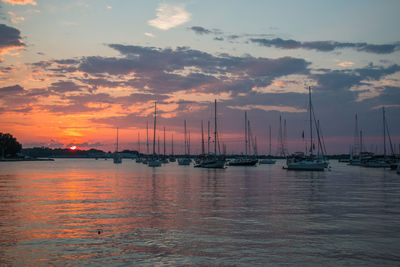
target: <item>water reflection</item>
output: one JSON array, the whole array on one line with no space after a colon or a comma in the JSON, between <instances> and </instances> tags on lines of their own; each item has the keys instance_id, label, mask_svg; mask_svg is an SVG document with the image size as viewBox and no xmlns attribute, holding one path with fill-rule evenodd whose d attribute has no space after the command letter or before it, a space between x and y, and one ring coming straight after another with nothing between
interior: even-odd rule
<instances>
[{"instance_id":1,"label":"water reflection","mask_svg":"<svg viewBox=\"0 0 400 267\"><path fill-rule=\"evenodd\" d=\"M198 169L170 164L162 168L153 168L127 161L117 166L111 162L84 160L57 160L52 166L48 162L20 165L16 163L0 169L0 264L5 265L128 264L210 265L301 264L341 263L345 265L391 264L399 260L398 246L400 239L395 233L400 232L398 224L400 217L400 184L397 174L383 170L370 170L333 164L333 172L290 172L281 169L280 165L264 165L254 168L239 167L222 170Z\"/></svg>"}]
</instances>

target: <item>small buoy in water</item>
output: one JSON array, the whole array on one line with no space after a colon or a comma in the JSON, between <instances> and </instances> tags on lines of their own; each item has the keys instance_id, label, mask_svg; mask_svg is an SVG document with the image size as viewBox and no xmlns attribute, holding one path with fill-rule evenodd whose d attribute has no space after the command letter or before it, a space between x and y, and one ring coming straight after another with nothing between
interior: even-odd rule
<instances>
[{"instance_id":1,"label":"small buoy in water","mask_svg":"<svg viewBox=\"0 0 400 267\"><path fill-rule=\"evenodd\" d=\"M97 232L99 235L104 231L102 229L98 229Z\"/></svg>"}]
</instances>

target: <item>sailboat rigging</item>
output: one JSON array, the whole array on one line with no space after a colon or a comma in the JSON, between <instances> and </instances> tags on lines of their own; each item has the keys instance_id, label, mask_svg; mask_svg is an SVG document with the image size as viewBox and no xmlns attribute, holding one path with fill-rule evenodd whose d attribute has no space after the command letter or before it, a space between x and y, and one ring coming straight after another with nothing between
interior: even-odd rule
<instances>
[{"instance_id":1,"label":"sailboat rigging","mask_svg":"<svg viewBox=\"0 0 400 267\"><path fill-rule=\"evenodd\" d=\"M309 105L310 139L310 146L309 155L305 156L303 152L298 152L293 155L287 158L287 165L285 168L289 170L297 170L318 171L322 171L329 166L323 159L314 155L313 134L313 118L315 121L315 114L313 113L313 109L311 95L311 87L309 87ZM317 131L318 133L318 128Z\"/></svg>"}]
</instances>

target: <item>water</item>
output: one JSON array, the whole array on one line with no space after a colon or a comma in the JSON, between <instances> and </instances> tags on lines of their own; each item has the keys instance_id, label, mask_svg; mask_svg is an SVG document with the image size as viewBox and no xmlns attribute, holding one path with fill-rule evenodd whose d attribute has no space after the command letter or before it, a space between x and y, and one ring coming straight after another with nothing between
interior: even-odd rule
<instances>
[{"instance_id":1,"label":"water","mask_svg":"<svg viewBox=\"0 0 400 267\"><path fill-rule=\"evenodd\" d=\"M281 170L283 162L255 167L230 167L224 170L200 169L171 163L163 167L154 169L125 159L121 165L113 165L112 160L74 159L58 159L54 162L0 162L0 265L30 266L37 265L201 265L247 266L254 265L289 266L320 265L337 266L395 266L400 264L400 176L391 170L372 169L350 166L332 161L332 171L314 173Z\"/></svg>"}]
</instances>

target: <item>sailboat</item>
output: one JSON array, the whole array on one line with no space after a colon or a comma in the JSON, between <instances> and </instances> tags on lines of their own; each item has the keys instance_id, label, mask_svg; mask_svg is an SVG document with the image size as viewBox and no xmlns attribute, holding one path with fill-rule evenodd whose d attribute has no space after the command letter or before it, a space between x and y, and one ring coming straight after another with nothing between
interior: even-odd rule
<instances>
[{"instance_id":1,"label":"sailboat","mask_svg":"<svg viewBox=\"0 0 400 267\"><path fill-rule=\"evenodd\" d=\"M361 162L361 166L365 167L382 168L387 168L391 167L392 164L396 162L396 161L394 157L394 152L389 132L388 130L389 130L386 119L385 107L382 107L383 119L383 157L379 156L373 156L367 160ZM386 140L387 136L389 138L390 146L392 154L391 158L387 156L387 152L386 147L387 147Z\"/></svg>"},{"instance_id":2,"label":"sailboat","mask_svg":"<svg viewBox=\"0 0 400 267\"><path fill-rule=\"evenodd\" d=\"M178 165L190 165L191 161L191 160L187 155L188 145L186 129L186 120L184 120L184 145L185 157L181 158L178 159Z\"/></svg>"},{"instance_id":3,"label":"sailboat","mask_svg":"<svg viewBox=\"0 0 400 267\"><path fill-rule=\"evenodd\" d=\"M118 151L118 127L117 129L117 137L116 142L117 140L116 145L116 150L113 156L113 162L114 164L118 164L122 163L122 159Z\"/></svg>"},{"instance_id":4,"label":"sailboat","mask_svg":"<svg viewBox=\"0 0 400 267\"><path fill-rule=\"evenodd\" d=\"M156 101L155 103L154 120L153 138L153 153L152 158L149 159L148 164L149 167L159 167L161 166L161 162L158 158L155 152L155 146L156 128Z\"/></svg>"},{"instance_id":5,"label":"sailboat","mask_svg":"<svg viewBox=\"0 0 400 267\"><path fill-rule=\"evenodd\" d=\"M259 161L259 164L275 164L276 162L277 161L269 157L273 157L271 155L271 126L269 126L269 153L268 157L270 158L263 159Z\"/></svg>"},{"instance_id":6,"label":"sailboat","mask_svg":"<svg viewBox=\"0 0 400 267\"><path fill-rule=\"evenodd\" d=\"M254 158L250 158L248 155L248 144L249 144L248 140L250 139L249 136L249 131L248 124L247 113L245 110L245 155L244 157L236 158L230 161L229 161L228 165L231 166L253 166L257 164L258 160L259 159Z\"/></svg>"},{"instance_id":7,"label":"sailboat","mask_svg":"<svg viewBox=\"0 0 400 267\"><path fill-rule=\"evenodd\" d=\"M286 169L291 170L297 170L318 171L323 171L327 167L327 163L315 155L313 153L314 146L313 145L313 129L312 120L315 119L315 114L313 118L313 111L311 99L311 87L309 87L309 103L310 135L310 154L307 156L304 155L304 153L300 152L295 153L291 158L287 157L287 165Z\"/></svg>"},{"instance_id":8,"label":"sailboat","mask_svg":"<svg viewBox=\"0 0 400 267\"><path fill-rule=\"evenodd\" d=\"M196 165L195 166L195 167L206 168L225 168L225 156L221 155L217 155L217 107L217 103L215 99L214 112L214 140L214 154L210 155L211 154L208 155Z\"/></svg>"},{"instance_id":9,"label":"sailboat","mask_svg":"<svg viewBox=\"0 0 400 267\"><path fill-rule=\"evenodd\" d=\"M369 152L363 151L363 143L362 130L359 130L358 125L358 117L356 113L355 116L355 125L354 138L354 142L352 150L352 152L350 155L349 165L356 166L362 166L364 162L368 161L369 160L373 157L373 153Z\"/></svg>"}]
</instances>

